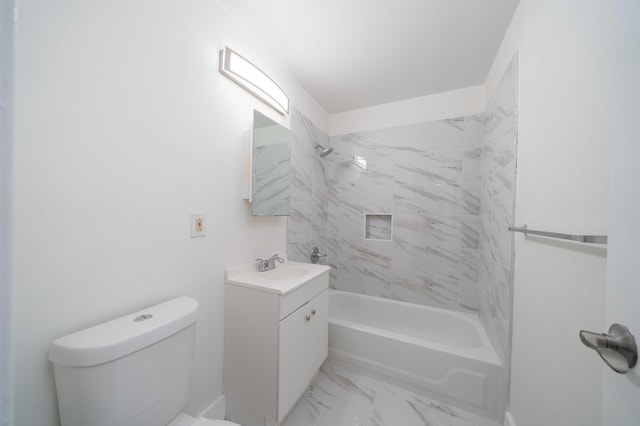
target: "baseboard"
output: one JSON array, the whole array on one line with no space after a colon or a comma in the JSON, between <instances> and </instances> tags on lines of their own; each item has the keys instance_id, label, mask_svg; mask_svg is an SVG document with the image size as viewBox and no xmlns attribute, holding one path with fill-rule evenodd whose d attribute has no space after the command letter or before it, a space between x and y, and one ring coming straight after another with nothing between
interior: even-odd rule
<instances>
[{"instance_id":1,"label":"baseboard","mask_svg":"<svg viewBox=\"0 0 640 426\"><path fill-rule=\"evenodd\" d=\"M226 400L224 394L222 394L216 399L201 413L200 417L205 417L205 418L222 420L225 419L226 409Z\"/></svg>"},{"instance_id":2,"label":"baseboard","mask_svg":"<svg viewBox=\"0 0 640 426\"><path fill-rule=\"evenodd\" d=\"M516 424L511 413L508 411L505 412L504 426L516 426Z\"/></svg>"}]
</instances>

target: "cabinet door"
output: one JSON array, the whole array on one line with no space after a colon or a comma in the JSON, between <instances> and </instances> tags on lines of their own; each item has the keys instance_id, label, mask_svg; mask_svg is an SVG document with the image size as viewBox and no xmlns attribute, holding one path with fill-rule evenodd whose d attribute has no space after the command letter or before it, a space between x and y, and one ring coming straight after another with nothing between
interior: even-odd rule
<instances>
[{"instance_id":1,"label":"cabinet door","mask_svg":"<svg viewBox=\"0 0 640 426\"><path fill-rule=\"evenodd\" d=\"M280 322L279 337L278 386L278 422L286 416L305 389L327 356L328 346L328 292L325 290L285 318Z\"/></svg>"}]
</instances>

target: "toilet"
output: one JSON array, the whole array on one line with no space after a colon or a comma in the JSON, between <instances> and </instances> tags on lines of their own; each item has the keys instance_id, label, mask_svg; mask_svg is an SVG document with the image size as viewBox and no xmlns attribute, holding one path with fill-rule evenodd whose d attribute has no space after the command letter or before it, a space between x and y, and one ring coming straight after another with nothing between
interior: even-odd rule
<instances>
[{"instance_id":1,"label":"toilet","mask_svg":"<svg viewBox=\"0 0 640 426\"><path fill-rule=\"evenodd\" d=\"M53 362L61 425L67 426L240 426L228 421L192 417L182 412L189 397L194 350L196 320L198 309L198 302L189 297L183 296L57 339L52 344L49 351L49 359Z\"/></svg>"}]
</instances>

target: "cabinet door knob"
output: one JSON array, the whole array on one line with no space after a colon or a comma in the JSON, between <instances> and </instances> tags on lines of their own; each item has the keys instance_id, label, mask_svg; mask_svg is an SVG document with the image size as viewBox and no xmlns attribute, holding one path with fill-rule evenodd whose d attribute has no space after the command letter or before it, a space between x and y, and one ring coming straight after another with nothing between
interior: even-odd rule
<instances>
[{"instance_id":1,"label":"cabinet door knob","mask_svg":"<svg viewBox=\"0 0 640 426\"><path fill-rule=\"evenodd\" d=\"M316 315L316 309L312 309L311 312L312 315Z\"/></svg>"},{"instance_id":2,"label":"cabinet door knob","mask_svg":"<svg viewBox=\"0 0 640 426\"><path fill-rule=\"evenodd\" d=\"M310 315L306 315L305 317L306 321L310 321L311 317Z\"/></svg>"}]
</instances>

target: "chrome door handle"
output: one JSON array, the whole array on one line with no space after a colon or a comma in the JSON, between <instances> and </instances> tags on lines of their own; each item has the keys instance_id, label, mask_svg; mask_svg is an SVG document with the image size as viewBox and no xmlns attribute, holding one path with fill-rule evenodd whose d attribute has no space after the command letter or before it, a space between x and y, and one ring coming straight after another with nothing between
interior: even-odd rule
<instances>
[{"instance_id":1,"label":"chrome door handle","mask_svg":"<svg viewBox=\"0 0 640 426\"><path fill-rule=\"evenodd\" d=\"M581 330L579 335L583 344L597 352L606 364L616 372L621 374L625 374L637 364L637 348L634 337L630 332L627 327L615 323L610 326L608 333L597 333Z\"/></svg>"}]
</instances>

